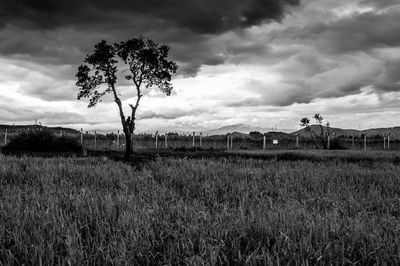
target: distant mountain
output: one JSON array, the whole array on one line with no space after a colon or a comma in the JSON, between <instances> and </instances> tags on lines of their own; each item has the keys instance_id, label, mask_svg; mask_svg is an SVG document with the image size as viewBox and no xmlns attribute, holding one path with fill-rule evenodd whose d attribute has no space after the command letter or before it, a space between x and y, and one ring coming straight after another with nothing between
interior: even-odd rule
<instances>
[{"instance_id":1,"label":"distant mountain","mask_svg":"<svg viewBox=\"0 0 400 266\"><path fill-rule=\"evenodd\" d=\"M289 133L294 131L295 130L287 129L268 128L256 127L244 124L237 124L235 125L230 125L226 126L216 129L209 130L205 132L204 133L208 135L225 135L225 134L237 132L238 133L248 134L251 132L256 131L261 133L272 132L270 131Z\"/></svg>"},{"instance_id":2,"label":"distant mountain","mask_svg":"<svg viewBox=\"0 0 400 266\"><path fill-rule=\"evenodd\" d=\"M269 132L265 134L266 138L273 139L282 139L293 138L293 137L290 133L280 132L276 132L270 131L272 132Z\"/></svg>"},{"instance_id":3,"label":"distant mountain","mask_svg":"<svg viewBox=\"0 0 400 266\"><path fill-rule=\"evenodd\" d=\"M241 136L253 132L267 133L266 137L277 138L284 137L288 135L294 135L298 134L302 137L309 137L309 133L303 129L295 131L295 130L286 129L268 128L256 127L244 124L238 124L234 125L230 125L219 128L201 132L205 135L225 135L229 133L232 133L237 136ZM382 136L390 132L392 138L400 139L400 126L396 127L388 128L375 128L363 130L347 129L335 128L331 127L329 132L337 134L335 136L352 136L350 135L361 136L365 131L370 136L375 136L377 135ZM57 134L61 133L66 134L79 134L79 131L70 128L58 127L48 127L40 125L8 125L0 124L0 134L4 133L6 129L9 134L13 134L31 130L38 130L45 129ZM192 132L168 130L160 130L158 134L162 134L170 132L175 132L182 135L191 135ZM320 131L319 125L311 125L312 130L318 135ZM97 133L109 133L98 130ZM323 125L325 133L327 128ZM155 133L153 132L141 132L144 133ZM196 131L196 134L200 133L201 131Z\"/></svg>"},{"instance_id":4,"label":"distant mountain","mask_svg":"<svg viewBox=\"0 0 400 266\"><path fill-rule=\"evenodd\" d=\"M387 134L388 133L390 133L391 137L394 138L400 138L400 127L393 127L391 128L380 128L370 129L366 130L367 134L371 136Z\"/></svg>"},{"instance_id":5,"label":"distant mountain","mask_svg":"<svg viewBox=\"0 0 400 266\"><path fill-rule=\"evenodd\" d=\"M335 133L337 137L338 136L352 136L353 134L356 136L360 136L364 133L367 133L367 136L374 136L378 135L382 136L387 133L390 132L391 136L394 138L399 138L400 136L400 127L386 128L379 128L363 130L347 129L335 128L331 127L330 130L331 134ZM305 137L309 137L309 133L304 129L301 129L290 134L294 135L299 134L299 136ZM317 135L320 134L320 126L318 125L311 125L311 128ZM325 132L327 131L327 127L323 126Z\"/></svg>"},{"instance_id":6,"label":"distant mountain","mask_svg":"<svg viewBox=\"0 0 400 266\"><path fill-rule=\"evenodd\" d=\"M44 129L49 130L54 133L73 134L77 134L80 132L74 129L59 127L48 127L40 125L4 125L0 124L0 132L4 132L7 130L8 133L12 134L24 132L31 130L40 130Z\"/></svg>"},{"instance_id":7,"label":"distant mountain","mask_svg":"<svg viewBox=\"0 0 400 266\"><path fill-rule=\"evenodd\" d=\"M336 136L349 136L353 134L356 135L361 135L363 132L357 130L349 129L343 129L330 127L330 129L329 129L331 134L336 134ZM304 137L309 137L309 133L304 127L303 129L290 133L293 135L299 134L299 136ZM320 126L318 125L311 125L310 127L318 136L320 133ZM327 131L327 127L323 125L323 129L326 133Z\"/></svg>"}]
</instances>

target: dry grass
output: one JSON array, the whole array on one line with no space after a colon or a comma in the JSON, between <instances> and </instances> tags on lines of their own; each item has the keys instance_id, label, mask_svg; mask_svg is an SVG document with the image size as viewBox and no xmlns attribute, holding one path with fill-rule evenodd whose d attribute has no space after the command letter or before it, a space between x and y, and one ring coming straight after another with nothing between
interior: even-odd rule
<instances>
[{"instance_id":1,"label":"dry grass","mask_svg":"<svg viewBox=\"0 0 400 266\"><path fill-rule=\"evenodd\" d=\"M228 264L292 265L321 264L349 264L364 265L399 264L400 168L391 155L369 155L381 157L379 161L342 160L343 153L325 160L294 160L275 157L266 161L251 159L164 159L150 163L139 171L134 171L130 166L105 159L56 158L52 159L0 157L0 264L10 265L91 264L102 265L177 264L207 265Z\"/></svg>"}]
</instances>

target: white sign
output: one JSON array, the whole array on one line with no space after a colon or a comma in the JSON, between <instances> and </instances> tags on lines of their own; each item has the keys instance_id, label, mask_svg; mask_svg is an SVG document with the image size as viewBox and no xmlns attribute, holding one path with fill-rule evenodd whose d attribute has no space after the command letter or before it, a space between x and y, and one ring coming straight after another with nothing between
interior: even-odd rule
<instances>
[{"instance_id":1,"label":"white sign","mask_svg":"<svg viewBox=\"0 0 400 266\"><path fill-rule=\"evenodd\" d=\"M273 140L273 145L278 145L278 140Z\"/></svg>"}]
</instances>

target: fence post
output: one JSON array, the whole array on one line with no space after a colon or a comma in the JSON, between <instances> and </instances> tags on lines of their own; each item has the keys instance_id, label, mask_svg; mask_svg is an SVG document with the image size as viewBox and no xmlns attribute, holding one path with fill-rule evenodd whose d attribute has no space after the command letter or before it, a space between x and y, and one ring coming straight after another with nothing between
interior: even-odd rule
<instances>
[{"instance_id":1,"label":"fence post","mask_svg":"<svg viewBox=\"0 0 400 266\"><path fill-rule=\"evenodd\" d=\"M116 142L117 150L119 149L119 145L120 139L119 140L120 137L119 130L117 130L117 138Z\"/></svg>"},{"instance_id":2,"label":"fence post","mask_svg":"<svg viewBox=\"0 0 400 266\"><path fill-rule=\"evenodd\" d=\"M155 148L158 149L158 131L156 131L155 136Z\"/></svg>"},{"instance_id":3,"label":"fence post","mask_svg":"<svg viewBox=\"0 0 400 266\"><path fill-rule=\"evenodd\" d=\"M7 145L7 134L8 132L6 128L5 132L4 143L4 145Z\"/></svg>"},{"instance_id":4,"label":"fence post","mask_svg":"<svg viewBox=\"0 0 400 266\"><path fill-rule=\"evenodd\" d=\"M389 151L390 147L390 133L388 133L387 142L387 148Z\"/></svg>"},{"instance_id":5,"label":"fence post","mask_svg":"<svg viewBox=\"0 0 400 266\"><path fill-rule=\"evenodd\" d=\"M168 146L168 135L169 134L165 133L165 148L169 147Z\"/></svg>"},{"instance_id":6,"label":"fence post","mask_svg":"<svg viewBox=\"0 0 400 266\"><path fill-rule=\"evenodd\" d=\"M297 133L296 136L296 146L298 150L299 148L299 133Z\"/></svg>"},{"instance_id":7,"label":"fence post","mask_svg":"<svg viewBox=\"0 0 400 266\"><path fill-rule=\"evenodd\" d=\"M97 147L97 133L95 130L94 135L94 146L96 150Z\"/></svg>"},{"instance_id":8,"label":"fence post","mask_svg":"<svg viewBox=\"0 0 400 266\"><path fill-rule=\"evenodd\" d=\"M202 132L200 132L200 149L202 146Z\"/></svg>"},{"instance_id":9,"label":"fence post","mask_svg":"<svg viewBox=\"0 0 400 266\"><path fill-rule=\"evenodd\" d=\"M192 145L193 149L195 146L195 132L193 131Z\"/></svg>"},{"instance_id":10,"label":"fence post","mask_svg":"<svg viewBox=\"0 0 400 266\"><path fill-rule=\"evenodd\" d=\"M330 147L330 136L328 132L327 137L327 148L329 151Z\"/></svg>"},{"instance_id":11,"label":"fence post","mask_svg":"<svg viewBox=\"0 0 400 266\"><path fill-rule=\"evenodd\" d=\"M355 138L353 133L352 136L352 149L355 150Z\"/></svg>"},{"instance_id":12,"label":"fence post","mask_svg":"<svg viewBox=\"0 0 400 266\"><path fill-rule=\"evenodd\" d=\"M384 149L385 151L386 149L386 136L384 135L383 137Z\"/></svg>"},{"instance_id":13,"label":"fence post","mask_svg":"<svg viewBox=\"0 0 400 266\"><path fill-rule=\"evenodd\" d=\"M367 135L365 132L364 137L364 150L367 150Z\"/></svg>"},{"instance_id":14,"label":"fence post","mask_svg":"<svg viewBox=\"0 0 400 266\"><path fill-rule=\"evenodd\" d=\"M83 144L83 130L81 127L80 134L80 142L82 146Z\"/></svg>"},{"instance_id":15,"label":"fence post","mask_svg":"<svg viewBox=\"0 0 400 266\"><path fill-rule=\"evenodd\" d=\"M233 134L230 139L231 143L231 148L233 151Z\"/></svg>"},{"instance_id":16,"label":"fence post","mask_svg":"<svg viewBox=\"0 0 400 266\"><path fill-rule=\"evenodd\" d=\"M266 137L264 134L263 139L263 150L266 150Z\"/></svg>"},{"instance_id":17,"label":"fence post","mask_svg":"<svg viewBox=\"0 0 400 266\"><path fill-rule=\"evenodd\" d=\"M228 133L227 138L227 150L229 150L230 146L230 136Z\"/></svg>"}]
</instances>

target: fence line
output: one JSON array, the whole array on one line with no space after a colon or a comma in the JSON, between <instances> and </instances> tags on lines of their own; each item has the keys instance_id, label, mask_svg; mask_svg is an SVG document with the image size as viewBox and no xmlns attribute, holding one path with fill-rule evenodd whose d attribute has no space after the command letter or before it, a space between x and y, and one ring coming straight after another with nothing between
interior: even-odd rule
<instances>
[{"instance_id":1,"label":"fence line","mask_svg":"<svg viewBox=\"0 0 400 266\"><path fill-rule=\"evenodd\" d=\"M261 135L257 138L243 135L233 134L206 136L201 133L188 135L180 135L168 133L161 135L157 131L154 135L138 134L132 135L132 141L134 149L187 148L185 149L195 148L229 150L236 149L263 150L275 150L279 149L283 150L298 149L315 149L313 142L308 138L298 135L290 135L282 137L273 137L266 135ZM400 139L395 138L389 134L370 136L364 134L361 136L354 135L346 137L332 135L327 137L327 144L329 148L336 149L340 148L358 150L400 150ZM95 131L91 132L84 132L82 128L77 134L59 132L64 136L75 137L80 143L88 148L96 149L117 150L121 150L125 149L125 137L118 129L117 133L99 134ZM7 145L12 138L16 135L6 130L0 133L1 146ZM273 143L274 139L277 143Z\"/></svg>"},{"instance_id":2,"label":"fence line","mask_svg":"<svg viewBox=\"0 0 400 266\"><path fill-rule=\"evenodd\" d=\"M195 135L189 136L179 136L166 134L162 135L156 134L151 136L147 135L133 135L133 142L134 148L140 149L153 148L192 148L215 149L226 149L230 150L235 149L273 150L280 149L315 149L315 145L310 139L298 136L293 136L293 138L276 138L277 143L273 144L273 139L264 136L260 139L253 139L249 137L240 137L229 134L228 135L212 136ZM380 139L375 138L357 137L345 138L341 137L337 138L333 137L329 137L328 143L328 147L333 149L374 150L395 150L400 149L400 140L395 140L391 139L389 143L387 136ZM116 135L117 140L115 146L118 149L123 149L125 145L125 140L120 135ZM96 145L100 148L105 146L112 147L114 142L111 140L97 140L103 143ZM90 136L85 142L87 146L93 146ZM339 140L341 147L333 146L336 140Z\"/></svg>"}]
</instances>

